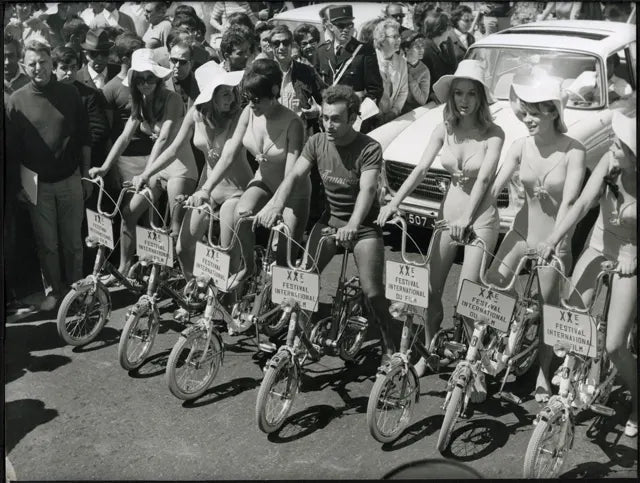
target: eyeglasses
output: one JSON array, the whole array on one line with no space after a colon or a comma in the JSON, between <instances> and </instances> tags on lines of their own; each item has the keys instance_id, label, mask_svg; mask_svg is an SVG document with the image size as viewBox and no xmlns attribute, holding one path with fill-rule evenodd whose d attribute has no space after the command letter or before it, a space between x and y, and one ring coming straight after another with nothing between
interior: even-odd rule
<instances>
[{"instance_id":1,"label":"eyeglasses","mask_svg":"<svg viewBox=\"0 0 640 483\"><path fill-rule=\"evenodd\" d=\"M314 40L310 40L312 41L301 41L300 44L301 47L304 47L312 45L316 45L318 43Z\"/></svg>"},{"instance_id":2,"label":"eyeglasses","mask_svg":"<svg viewBox=\"0 0 640 483\"><path fill-rule=\"evenodd\" d=\"M405 17L405 15L403 14L391 14L390 17L392 17L396 19L404 19Z\"/></svg>"},{"instance_id":3,"label":"eyeglasses","mask_svg":"<svg viewBox=\"0 0 640 483\"><path fill-rule=\"evenodd\" d=\"M291 40L287 39L282 39L284 40L272 40L271 42L271 46L275 48L280 47L278 46L283 45L285 47L289 47L291 44Z\"/></svg>"},{"instance_id":4,"label":"eyeglasses","mask_svg":"<svg viewBox=\"0 0 640 483\"><path fill-rule=\"evenodd\" d=\"M135 82L139 84L152 84L156 82L157 78L153 75L148 75L146 76L140 76L135 79Z\"/></svg>"},{"instance_id":5,"label":"eyeglasses","mask_svg":"<svg viewBox=\"0 0 640 483\"><path fill-rule=\"evenodd\" d=\"M354 24L353 22L348 22L346 23L333 23L333 24L336 28L340 30L344 30L353 28Z\"/></svg>"},{"instance_id":6,"label":"eyeglasses","mask_svg":"<svg viewBox=\"0 0 640 483\"><path fill-rule=\"evenodd\" d=\"M260 103L261 99L262 98L257 96L255 97L251 97L251 96L244 93L243 92L242 97L247 103L253 103L254 105Z\"/></svg>"},{"instance_id":7,"label":"eyeglasses","mask_svg":"<svg viewBox=\"0 0 640 483\"><path fill-rule=\"evenodd\" d=\"M170 62L174 64L178 64L181 66L183 66L187 64L191 60L176 58L169 58Z\"/></svg>"}]
</instances>

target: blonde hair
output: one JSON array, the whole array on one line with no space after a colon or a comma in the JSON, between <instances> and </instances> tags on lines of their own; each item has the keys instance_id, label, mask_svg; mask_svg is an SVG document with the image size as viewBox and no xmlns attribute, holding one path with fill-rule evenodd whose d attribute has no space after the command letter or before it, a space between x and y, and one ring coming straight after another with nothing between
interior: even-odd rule
<instances>
[{"instance_id":1,"label":"blonde hair","mask_svg":"<svg viewBox=\"0 0 640 483\"><path fill-rule=\"evenodd\" d=\"M493 117L491 114L488 101L484 87L479 81L472 79L465 79L457 78L452 81L450 86L443 113L443 117L445 125L450 128L458 125L461 117L455 106L454 94L456 83L460 80L470 80L472 83L477 94L477 98L479 102L475 114L478 122L483 130L488 129L493 123Z\"/></svg>"},{"instance_id":2,"label":"blonde hair","mask_svg":"<svg viewBox=\"0 0 640 483\"><path fill-rule=\"evenodd\" d=\"M558 132L562 132L560 125L561 120L560 115L553 101L544 101L532 103L524 101L516 97L516 115L518 118L523 117L525 112L535 115L536 114L549 114L556 113L557 115L554 121L554 127Z\"/></svg>"}]
</instances>

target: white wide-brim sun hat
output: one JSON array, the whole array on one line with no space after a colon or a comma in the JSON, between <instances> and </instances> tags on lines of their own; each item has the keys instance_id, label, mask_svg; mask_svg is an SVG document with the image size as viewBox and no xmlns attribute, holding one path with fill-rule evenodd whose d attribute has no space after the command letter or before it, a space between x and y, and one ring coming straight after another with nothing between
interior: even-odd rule
<instances>
[{"instance_id":1,"label":"white wide-brim sun hat","mask_svg":"<svg viewBox=\"0 0 640 483\"><path fill-rule=\"evenodd\" d=\"M211 100L217 87L224 85L233 87L239 85L244 75L244 70L238 71L228 72L214 61L209 61L195 70L195 76L200 92L193 105L205 104Z\"/></svg>"},{"instance_id":2,"label":"white wide-brim sun hat","mask_svg":"<svg viewBox=\"0 0 640 483\"><path fill-rule=\"evenodd\" d=\"M510 97L513 99L514 96L522 101L529 103L537 103L549 101L553 103L559 115L558 130L563 133L567 132L567 128L564 119L564 110L568 97L561 89L561 79L551 76L533 78L531 83L526 85L513 83L511 87Z\"/></svg>"},{"instance_id":3,"label":"white wide-brim sun hat","mask_svg":"<svg viewBox=\"0 0 640 483\"><path fill-rule=\"evenodd\" d=\"M612 117L612 128L615 135L633 152L634 156L637 156L636 134L637 132L636 118L631 118L624 115L618 111L614 111Z\"/></svg>"},{"instance_id":4,"label":"white wide-brim sun hat","mask_svg":"<svg viewBox=\"0 0 640 483\"><path fill-rule=\"evenodd\" d=\"M483 86L488 103L492 104L495 100L486 81L486 72L481 61L475 60L467 59L461 61L453 75L443 75L433 86L433 90L439 100L444 103L447 100L453 80L458 79L468 79L480 82Z\"/></svg>"},{"instance_id":5,"label":"white wide-brim sun hat","mask_svg":"<svg viewBox=\"0 0 640 483\"><path fill-rule=\"evenodd\" d=\"M172 70L161 66L157 62L154 57L154 51L151 49L144 48L133 51L131 61L131 66L127 73L127 77L123 82L123 86L131 86L131 79L134 72L141 72L150 71L157 77L162 80L165 80L172 75Z\"/></svg>"}]
</instances>

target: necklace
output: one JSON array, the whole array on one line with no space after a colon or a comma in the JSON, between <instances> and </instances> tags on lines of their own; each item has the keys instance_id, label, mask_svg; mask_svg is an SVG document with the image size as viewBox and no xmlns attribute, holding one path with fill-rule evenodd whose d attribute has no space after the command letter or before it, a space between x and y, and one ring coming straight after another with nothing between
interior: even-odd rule
<instances>
[{"instance_id":1,"label":"necklace","mask_svg":"<svg viewBox=\"0 0 640 483\"><path fill-rule=\"evenodd\" d=\"M206 141L208 150L207 151L207 157L208 161L214 163L220 158L222 150L220 146L214 144L216 140L220 135L224 135L225 139L229 128L230 123L228 123L226 127L218 133L216 133L215 125L212 129L213 133L212 134L214 146L211 145L208 132L206 132L207 125L205 122ZM222 143L223 147L226 140Z\"/></svg>"}]
</instances>

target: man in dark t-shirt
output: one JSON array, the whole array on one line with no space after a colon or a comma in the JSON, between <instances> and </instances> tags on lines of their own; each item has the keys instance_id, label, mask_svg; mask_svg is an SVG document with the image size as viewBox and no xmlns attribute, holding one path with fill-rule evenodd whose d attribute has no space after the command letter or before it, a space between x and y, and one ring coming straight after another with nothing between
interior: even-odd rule
<instances>
[{"instance_id":1,"label":"man in dark t-shirt","mask_svg":"<svg viewBox=\"0 0 640 483\"><path fill-rule=\"evenodd\" d=\"M318 170L325 192L325 211L311 231L309 244L310 252L314 253L325 228L332 227L336 229L336 239L338 243L354 243L353 250L360 277L360 285L368 301L371 317L377 319L380 326L384 347L388 356L394 353L394 344L389 335L390 319L383 283L384 247L381 228L374 224L379 210L376 194L378 178L382 164L382 148L375 140L353 129L360 105L360 100L351 87L338 84L323 91L322 118L325 132L313 135L307 142L293 169L283 181L273 197L256 216L257 223L270 227L279 219L289 196L314 167ZM336 253L336 243L325 243L317 263L318 271L322 271Z\"/></svg>"}]
</instances>

